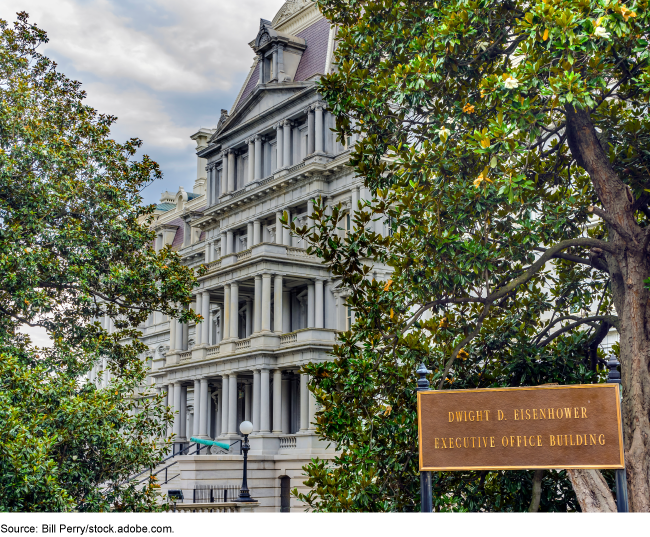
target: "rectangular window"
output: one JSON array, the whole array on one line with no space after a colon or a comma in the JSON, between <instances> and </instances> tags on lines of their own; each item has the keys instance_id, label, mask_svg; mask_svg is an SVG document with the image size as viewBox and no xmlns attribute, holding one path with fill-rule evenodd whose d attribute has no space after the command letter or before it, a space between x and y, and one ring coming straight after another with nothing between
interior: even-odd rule
<instances>
[{"instance_id":1,"label":"rectangular window","mask_svg":"<svg viewBox=\"0 0 650 537\"><path fill-rule=\"evenodd\" d=\"M346 309L346 331L347 331L351 330L352 322L352 311L351 306L347 306Z\"/></svg>"}]
</instances>

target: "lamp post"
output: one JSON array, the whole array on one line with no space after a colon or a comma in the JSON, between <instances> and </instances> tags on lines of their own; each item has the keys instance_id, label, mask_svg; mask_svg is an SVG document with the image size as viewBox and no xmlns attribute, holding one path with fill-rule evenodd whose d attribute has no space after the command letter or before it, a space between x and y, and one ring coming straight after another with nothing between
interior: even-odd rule
<instances>
[{"instance_id":1,"label":"lamp post","mask_svg":"<svg viewBox=\"0 0 650 537\"><path fill-rule=\"evenodd\" d=\"M432 475L430 471L420 471L421 491L421 512L425 512L429 513L433 511L432 484ZM421 363L416 372L419 377L417 383L417 391L425 391L429 390L430 386L429 382L426 377L429 372L424 363Z\"/></svg>"},{"instance_id":2,"label":"lamp post","mask_svg":"<svg viewBox=\"0 0 650 537\"><path fill-rule=\"evenodd\" d=\"M255 502L255 500L251 498L247 483L247 460L248 452L250 449L250 445L247 436L253 432L253 424L249 421L245 421L240 424L240 430L244 437L242 444L242 449L244 458L243 469L243 480L239 496L237 500L239 502Z\"/></svg>"},{"instance_id":3,"label":"lamp post","mask_svg":"<svg viewBox=\"0 0 650 537\"><path fill-rule=\"evenodd\" d=\"M628 501L627 481L625 468L615 471L616 481L616 487L617 495L616 499L618 512L629 512ZM615 354L611 354L609 361L607 363L607 367L609 370L607 383L612 383L619 384L621 397L622 399L622 389L621 374L617 369L620 364Z\"/></svg>"}]
</instances>

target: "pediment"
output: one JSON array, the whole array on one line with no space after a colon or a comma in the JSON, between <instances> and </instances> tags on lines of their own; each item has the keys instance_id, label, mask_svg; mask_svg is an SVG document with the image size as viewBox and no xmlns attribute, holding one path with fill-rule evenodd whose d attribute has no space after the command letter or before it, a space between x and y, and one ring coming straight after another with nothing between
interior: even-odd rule
<instances>
[{"instance_id":1,"label":"pediment","mask_svg":"<svg viewBox=\"0 0 650 537\"><path fill-rule=\"evenodd\" d=\"M314 84L308 83L296 83L292 84L268 84L256 87L254 91L247 98L242 104L227 120L223 126L223 129L217 133L213 139L219 138L243 124L253 121L268 112L281 105L296 95L311 87Z\"/></svg>"}]
</instances>

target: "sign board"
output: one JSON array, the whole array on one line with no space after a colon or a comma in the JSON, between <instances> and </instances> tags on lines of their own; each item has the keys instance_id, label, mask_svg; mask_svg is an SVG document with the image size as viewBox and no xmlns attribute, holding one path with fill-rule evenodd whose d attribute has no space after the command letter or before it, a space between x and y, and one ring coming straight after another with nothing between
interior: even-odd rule
<instances>
[{"instance_id":1,"label":"sign board","mask_svg":"<svg viewBox=\"0 0 650 537\"><path fill-rule=\"evenodd\" d=\"M464 390L421 391L417 393L418 413L420 471L484 470L605 468L624 469L624 460L618 384L598 384Z\"/></svg>"}]
</instances>

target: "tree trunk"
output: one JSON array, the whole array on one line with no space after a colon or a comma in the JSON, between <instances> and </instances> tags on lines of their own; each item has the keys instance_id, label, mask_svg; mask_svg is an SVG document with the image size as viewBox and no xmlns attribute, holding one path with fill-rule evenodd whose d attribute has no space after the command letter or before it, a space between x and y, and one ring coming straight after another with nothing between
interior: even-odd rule
<instances>
[{"instance_id":1,"label":"tree trunk","mask_svg":"<svg viewBox=\"0 0 650 537\"><path fill-rule=\"evenodd\" d=\"M607 222L610 243L618 248L617 254L605 254L612 283L612 297L619 319L620 350L623 396L622 415L630 511L650 512L650 338L647 330L650 325L650 294L643 281L650 277L650 266L648 252L648 229L641 228L636 221L633 208L634 201L631 191L619 178L611 166L607 155L601 146L588 112L568 106L565 108L567 116L568 144L577 163L585 169L590 176L597 194L605 212L599 215Z\"/></svg>"},{"instance_id":2,"label":"tree trunk","mask_svg":"<svg viewBox=\"0 0 650 537\"><path fill-rule=\"evenodd\" d=\"M570 479L578 500L582 512L617 512L615 501L607 484L599 470L577 469L575 470L566 470Z\"/></svg>"},{"instance_id":3,"label":"tree trunk","mask_svg":"<svg viewBox=\"0 0 650 537\"><path fill-rule=\"evenodd\" d=\"M542 483L544 475L545 470L539 469L535 471L533 479L532 496L531 503L529 508L529 512L538 512L540 504L541 499Z\"/></svg>"}]
</instances>

